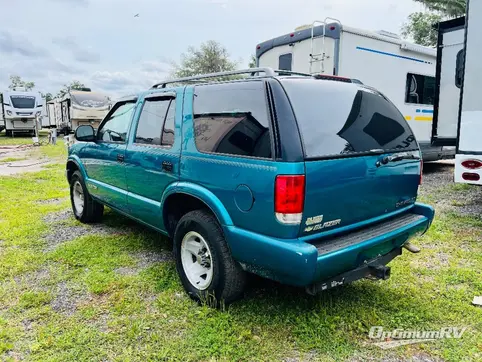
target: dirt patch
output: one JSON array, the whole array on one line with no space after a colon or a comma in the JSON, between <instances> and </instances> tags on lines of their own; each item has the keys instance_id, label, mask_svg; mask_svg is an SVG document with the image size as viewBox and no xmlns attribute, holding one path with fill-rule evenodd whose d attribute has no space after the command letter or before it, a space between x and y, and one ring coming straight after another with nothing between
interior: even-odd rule
<instances>
[{"instance_id":1,"label":"dirt patch","mask_svg":"<svg viewBox=\"0 0 482 362\"><path fill-rule=\"evenodd\" d=\"M101 224L87 225L70 225L61 223L59 224L53 224L50 231L44 235L44 240L47 245L43 252L49 252L53 250L63 243L88 235L107 235L122 234L117 227L115 228Z\"/></svg>"},{"instance_id":2,"label":"dirt patch","mask_svg":"<svg viewBox=\"0 0 482 362\"><path fill-rule=\"evenodd\" d=\"M447 253L440 252L427 258L415 260L411 264L417 267L422 267L427 269L436 270L449 266L449 261L450 257Z\"/></svg>"},{"instance_id":3,"label":"dirt patch","mask_svg":"<svg viewBox=\"0 0 482 362\"><path fill-rule=\"evenodd\" d=\"M35 154L35 148L32 146L22 145L24 146L0 146L0 176L9 176L26 172L37 172L42 170L44 166L53 163L53 160L46 158L42 158L37 154ZM7 162L2 162L3 159Z\"/></svg>"},{"instance_id":4,"label":"dirt patch","mask_svg":"<svg viewBox=\"0 0 482 362\"><path fill-rule=\"evenodd\" d=\"M54 198L50 199L42 200L37 200L36 202L37 204L46 205L56 205L60 204L68 199L69 198Z\"/></svg>"},{"instance_id":5,"label":"dirt patch","mask_svg":"<svg viewBox=\"0 0 482 362\"><path fill-rule=\"evenodd\" d=\"M166 251L158 251L160 252L152 251L144 251L129 255L134 258L137 263L135 267L123 267L115 269L115 273L122 275L136 275L141 271L157 263L173 261L174 259L172 252Z\"/></svg>"},{"instance_id":6,"label":"dirt patch","mask_svg":"<svg viewBox=\"0 0 482 362\"><path fill-rule=\"evenodd\" d=\"M59 313L69 316L73 315L77 309L78 305L92 300L92 298L86 291L76 290L68 286L66 282L62 282L57 285L55 298L51 301L50 305L53 310Z\"/></svg>"},{"instance_id":7,"label":"dirt patch","mask_svg":"<svg viewBox=\"0 0 482 362\"><path fill-rule=\"evenodd\" d=\"M56 212L50 213L43 217L43 221L49 224L54 223L58 223L63 222L70 219L73 220L75 219L70 208Z\"/></svg>"}]
</instances>

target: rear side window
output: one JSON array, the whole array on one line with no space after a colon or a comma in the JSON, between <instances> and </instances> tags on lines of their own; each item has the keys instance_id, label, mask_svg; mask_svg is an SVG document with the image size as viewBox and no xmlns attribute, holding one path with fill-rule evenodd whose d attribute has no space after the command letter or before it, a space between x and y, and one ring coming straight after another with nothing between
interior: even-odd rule
<instances>
[{"instance_id":1,"label":"rear side window","mask_svg":"<svg viewBox=\"0 0 482 362\"><path fill-rule=\"evenodd\" d=\"M145 100L140 116L136 133L135 143L162 146L172 146L174 139L174 126L175 104L175 99L168 99L164 98L150 98Z\"/></svg>"},{"instance_id":2,"label":"rear side window","mask_svg":"<svg viewBox=\"0 0 482 362\"><path fill-rule=\"evenodd\" d=\"M368 87L338 82L329 82L318 80L296 79L284 79L282 82L290 99L298 124L305 150L305 157L314 158L370 152L374 150L414 150L419 149L409 126L399 111L394 105L378 92Z\"/></svg>"},{"instance_id":3,"label":"rear side window","mask_svg":"<svg viewBox=\"0 0 482 362\"><path fill-rule=\"evenodd\" d=\"M290 53L286 54L284 54L279 56L279 70L284 70L291 71L292 69L292 54Z\"/></svg>"},{"instance_id":4,"label":"rear side window","mask_svg":"<svg viewBox=\"0 0 482 362\"><path fill-rule=\"evenodd\" d=\"M429 105L434 105L435 87L435 78L430 76L426 76L417 74L408 73L406 83L406 93L405 102L407 103Z\"/></svg>"},{"instance_id":5,"label":"rear side window","mask_svg":"<svg viewBox=\"0 0 482 362\"><path fill-rule=\"evenodd\" d=\"M264 85L262 81L244 82L206 85L195 87L194 104L194 122L196 147L202 152L216 153L263 158L271 158L271 145L267 102Z\"/></svg>"}]
</instances>

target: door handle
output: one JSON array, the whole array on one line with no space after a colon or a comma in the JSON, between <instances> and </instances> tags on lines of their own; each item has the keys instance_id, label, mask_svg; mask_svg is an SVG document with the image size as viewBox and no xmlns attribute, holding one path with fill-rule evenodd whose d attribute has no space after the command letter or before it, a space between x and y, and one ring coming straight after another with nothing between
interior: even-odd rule
<instances>
[{"instance_id":1,"label":"door handle","mask_svg":"<svg viewBox=\"0 0 482 362\"><path fill-rule=\"evenodd\" d=\"M117 154L117 161L123 163L125 159L125 156L122 154Z\"/></svg>"},{"instance_id":2,"label":"door handle","mask_svg":"<svg viewBox=\"0 0 482 362\"><path fill-rule=\"evenodd\" d=\"M162 164L162 170L163 170L167 172L172 172L173 170L173 164L171 162L167 161L163 161Z\"/></svg>"}]
</instances>

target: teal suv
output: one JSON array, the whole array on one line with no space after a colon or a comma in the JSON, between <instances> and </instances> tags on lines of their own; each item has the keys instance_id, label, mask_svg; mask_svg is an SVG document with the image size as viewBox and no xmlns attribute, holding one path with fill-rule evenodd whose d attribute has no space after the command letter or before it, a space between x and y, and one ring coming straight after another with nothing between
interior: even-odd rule
<instances>
[{"instance_id":1,"label":"teal suv","mask_svg":"<svg viewBox=\"0 0 482 362\"><path fill-rule=\"evenodd\" d=\"M242 295L247 272L306 289L311 294L366 277L384 279L390 276L389 262L405 250L420 251L408 240L427 231L434 217L434 208L416 202L422 171L419 146L408 124L394 105L379 92L364 85L329 79L316 79L307 75L257 68L244 71L221 73L174 80L157 84L147 91L118 100L95 132L91 126L80 126L76 131L77 142L70 147L66 170L75 217L83 223L99 222L106 206L173 239L174 251L179 276L187 293L197 301L208 297L229 303Z\"/></svg>"}]
</instances>

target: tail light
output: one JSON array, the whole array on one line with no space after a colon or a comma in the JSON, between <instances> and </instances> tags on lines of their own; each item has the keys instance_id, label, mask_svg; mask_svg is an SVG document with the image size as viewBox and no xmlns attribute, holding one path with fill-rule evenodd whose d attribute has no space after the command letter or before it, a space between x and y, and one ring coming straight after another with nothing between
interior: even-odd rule
<instances>
[{"instance_id":1,"label":"tail light","mask_svg":"<svg viewBox=\"0 0 482 362\"><path fill-rule=\"evenodd\" d=\"M305 192L305 175L280 175L276 177L275 186L275 213L278 221L284 224L299 224L301 223L304 204Z\"/></svg>"},{"instance_id":2,"label":"tail light","mask_svg":"<svg viewBox=\"0 0 482 362\"><path fill-rule=\"evenodd\" d=\"M462 174L462 178L467 181L479 181L480 179L480 175L476 173L470 173L466 172Z\"/></svg>"},{"instance_id":3,"label":"tail light","mask_svg":"<svg viewBox=\"0 0 482 362\"><path fill-rule=\"evenodd\" d=\"M466 160L461 163L464 168L471 169L477 169L482 168L482 161L478 160Z\"/></svg>"}]
</instances>

